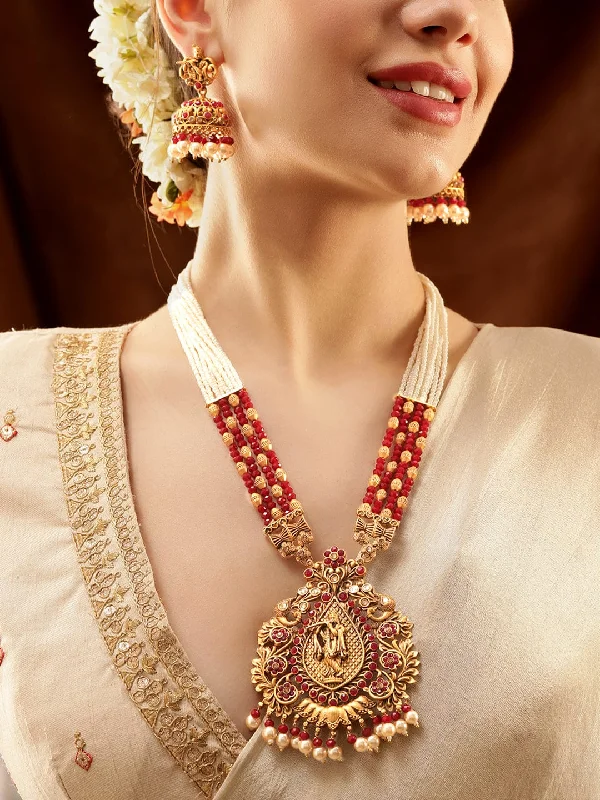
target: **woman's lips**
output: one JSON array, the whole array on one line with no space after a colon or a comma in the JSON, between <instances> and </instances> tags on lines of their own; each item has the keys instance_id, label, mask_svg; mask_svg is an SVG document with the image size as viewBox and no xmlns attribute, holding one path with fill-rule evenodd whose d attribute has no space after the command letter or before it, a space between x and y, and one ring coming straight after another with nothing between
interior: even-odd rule
<instances>
[{"instance_id":1,"label":"woman's lips","mask_svg":"<svg viewBox=\"0 0 600 800\"><path fill-rule=\"evenodd\" d=\"M404 91L396 89L386 89L368 81L373 87L397 107L421 119L437 124L449 127L457 126L461 119L464 100L460 100L453 103L419 95L412 91Z\"/></svg>"}]
</instances>

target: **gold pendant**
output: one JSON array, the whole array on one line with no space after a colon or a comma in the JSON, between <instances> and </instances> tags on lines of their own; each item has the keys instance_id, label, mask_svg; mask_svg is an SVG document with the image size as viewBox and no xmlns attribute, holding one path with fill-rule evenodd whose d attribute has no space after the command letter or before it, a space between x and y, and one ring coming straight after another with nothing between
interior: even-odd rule
<instances>
[{"instance_id":1,"label":"gold pendant","mask_svg":"<svg viewBox=\"0 0 600 800\"><path fill-rule=\"evenodd\" d=\"M415 682L418 671L418 652L413 649L411 633L414 624L398 611L392 598L378 593L366 580L366 567L355 560L346 560L344 551L333 547L325 552L323 560L313 564L304 571L306 581L293 598L279 602L273 617L263 624L258 634L257 657L252 661L251 678L262 698L259 704L266 712L262 735L268 745L276 744L282 750L290 745L306 756L312 754L317 761L343 760L342 746L335 736L339 728L346 728L346 740L359 752L378 751L381 740L390 741L396 733L407 735L409 723L418 727L418 715L410 706L406 686ZM247 720L248 728L258 729L262 712L254 708ZM308 726L314 726L312 736Z\"/></svg>"}]
</instances>

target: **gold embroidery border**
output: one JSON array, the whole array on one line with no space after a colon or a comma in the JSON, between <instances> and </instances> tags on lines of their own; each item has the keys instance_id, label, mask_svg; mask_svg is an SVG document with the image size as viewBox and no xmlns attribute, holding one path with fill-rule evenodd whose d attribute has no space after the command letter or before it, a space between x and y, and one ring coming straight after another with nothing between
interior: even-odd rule
<instances>
[{"instance_id":1,"label":"gold embroidery border","mask_svg":"<svg viewBox=\"0 0 600 800\"><path fill-rule=\"evenodd\" d=\"M129 482L123 426L119 361L122 342L133 324L94 332L72 332L56 335L52 387L54 393L58 446L66 503L78 559L92 608L116 670L153 733L207 798L214 797L246 742L195 671L168 622L156 588L137 521ZM127 595L134 606L124 601Z\"/></svg>"}]
</instances>

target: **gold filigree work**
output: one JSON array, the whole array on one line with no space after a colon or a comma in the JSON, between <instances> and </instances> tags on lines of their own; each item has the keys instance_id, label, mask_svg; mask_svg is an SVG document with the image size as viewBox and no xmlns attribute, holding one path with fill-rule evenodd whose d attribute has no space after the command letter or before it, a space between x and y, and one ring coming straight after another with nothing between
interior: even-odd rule
<instances>
[{"instance_id":1,"label":"gold filigree work","mask_svg":"<svg viewBox=\"0 0 600 800\"><path fill-rule=\"evenodd\" d=\"M53 372L53 385L58 443L66 503L78 559L96 620L117 672L151 730L207 799L215 795L246 742L216 701L187 658L169 623L153 582L152 572L139 531L128 479L122 415L119 361L122 342L130 325L93 332L57 334Z\"/></svg>"}]
</instances>

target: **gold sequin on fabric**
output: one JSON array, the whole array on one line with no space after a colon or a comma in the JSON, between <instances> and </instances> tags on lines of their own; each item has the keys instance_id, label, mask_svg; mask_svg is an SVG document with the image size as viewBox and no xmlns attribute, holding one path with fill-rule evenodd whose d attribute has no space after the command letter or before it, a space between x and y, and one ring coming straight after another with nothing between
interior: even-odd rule
<instances>
[{"instance_id":1,"label":"gold sequin on fabric","mask_svg":"<svg viewBox=\"0 0 600 800\"><path fill-rule=\"evenodd\" d=\"M123 425L119 361L122 343L130 325L93 331L58 333L54 350L53 385L59 453L67 508L78 558L95 617L115 667L133 701L156 736L208 799L214 796L246 742L191 665L168 622L153 580L152 572L138 526L129 484Z\"/></svg>"}]
</instances>

